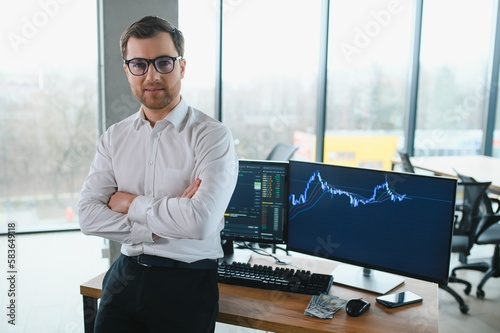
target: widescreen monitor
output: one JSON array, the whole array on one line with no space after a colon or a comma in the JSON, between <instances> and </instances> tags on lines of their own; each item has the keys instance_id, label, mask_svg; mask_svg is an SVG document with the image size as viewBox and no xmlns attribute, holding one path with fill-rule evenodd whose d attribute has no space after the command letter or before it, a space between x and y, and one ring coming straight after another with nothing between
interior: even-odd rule
<instances>
[{"instance_id":1,"label":"widescreen monitor","mask_svg":"<svg viewBox=\"0 0 500 333\"><path fill-rule=\"evenodd\" d=\"M455 179L439 177L297 161L289 161L289 199L287 249L333 260L343 263L332 272L335 282L383 294L403 282L405 276L437 283L447 283L448 279L456 191L457 183Z\"/></svg>"},{"instance_id":2,"label":"widescreen monitor","mask_svg":"<svg viewBox=\"0 0 500 333\"><path fill-rule=\"evenodd\" d=\"M262 160L240 160L237 184L224 215L224 228L221 234L222 240L275 244L284 244L286 235L287 207L288 198L287 189L288 162L282 162Z\"/></svg>"}]
</instances>

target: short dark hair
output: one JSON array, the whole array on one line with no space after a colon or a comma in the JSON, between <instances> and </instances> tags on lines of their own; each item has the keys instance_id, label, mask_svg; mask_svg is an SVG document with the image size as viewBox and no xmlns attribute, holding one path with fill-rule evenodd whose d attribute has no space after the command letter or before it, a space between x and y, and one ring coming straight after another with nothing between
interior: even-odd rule
<instances>
[{"instance_id":1,"label":"short dark hair","mask_svg":"<svg viewBox=\"0 0 500 333\"><path fill-rule=\"evenodd\" d=\"M155 16L146 16L130 25L123 33L120 38L121 54L123 59L126 60L127 44L130 37L139 38L148 38L156 36L160 32L168 32L172 37L174 45L180 56L184 56L184 38L182 32L175 27L175 26L165 19Z\"/></svg>"}]
</instances>

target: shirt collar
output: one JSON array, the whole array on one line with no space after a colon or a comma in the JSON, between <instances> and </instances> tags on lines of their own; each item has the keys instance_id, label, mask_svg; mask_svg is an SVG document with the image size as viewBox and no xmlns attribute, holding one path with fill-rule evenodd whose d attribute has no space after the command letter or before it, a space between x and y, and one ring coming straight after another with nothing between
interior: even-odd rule
<instances>
[{"instance_id":1,"label":"shirt collar","mask_svg":"<svg viewBox=\"0 0 500 333\"><path fill-rule=\"evenodd\" d=\"M156 123L155 128L159 124L166 122L170 122L175 128L179 128L179 127L186 116L188 111L188 105L181 96L180 102L177 105L165 118L161 120ZM137 112L134 122L134 127L137 131L143 124L149 124L148 120L146 119L142 108Z\"/></svg>"},{"instance_id":2,"label":"shirt collar","mask_svg":"<svg viewBox=\"0 0 500 333\"><path fill-rule=\"evenodd\" d=\"M180 102L178 104L164 119L159 122L167 121L171 122L177 130L184 120L188 112L188 106L187 104L181 96Z\"/></svg>"}]
</instances>

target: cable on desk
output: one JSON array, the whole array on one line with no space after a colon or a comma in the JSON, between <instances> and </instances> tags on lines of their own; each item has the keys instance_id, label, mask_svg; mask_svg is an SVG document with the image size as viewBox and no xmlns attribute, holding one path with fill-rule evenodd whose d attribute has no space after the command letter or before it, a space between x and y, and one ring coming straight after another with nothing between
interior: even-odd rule
<instances>
[{"instance_id":1,"label":"cable on desk","mask_svg":"<svg viewBox=\"0 0 500 333\"><path fill-rule=\"evenodd\" d=\"M299 267L281 260L281 259L277 257L263 249L250 246L249 246L247 242L239 242L237 243L236 243L239 247L248 249L259 255L272 257L276 262L278 264L280 264L294 267L298 269L303 269Z\"/></svg>"}]
</instances>

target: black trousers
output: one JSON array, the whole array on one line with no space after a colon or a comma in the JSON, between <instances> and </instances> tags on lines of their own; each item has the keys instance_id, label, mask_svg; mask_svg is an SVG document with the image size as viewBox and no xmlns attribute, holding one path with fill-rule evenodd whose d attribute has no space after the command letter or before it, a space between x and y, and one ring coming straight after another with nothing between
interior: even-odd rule
<instances>
[{"instance_id":1,"label":"black trousers","mask_svg":"<svg viewBox=\"0 0 500 333\"><path fill-rule=\"evenodd\" d=\"M121 255L112 265L104 277L102 295L96 319L95 333L131 332L172 333L212 333L215 329L215 322L218 311L218 304L219 294L217 282L217 269L166 268L141 266Z\"/></svg>"}]
</instances>

